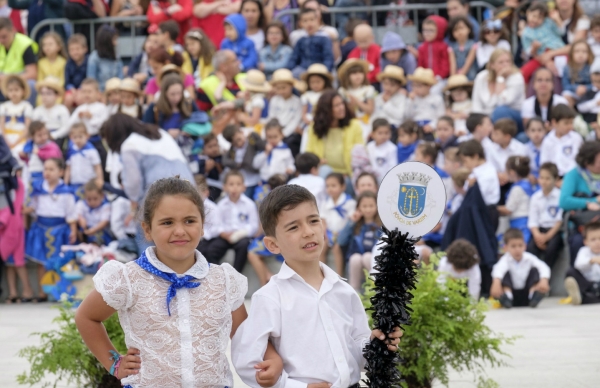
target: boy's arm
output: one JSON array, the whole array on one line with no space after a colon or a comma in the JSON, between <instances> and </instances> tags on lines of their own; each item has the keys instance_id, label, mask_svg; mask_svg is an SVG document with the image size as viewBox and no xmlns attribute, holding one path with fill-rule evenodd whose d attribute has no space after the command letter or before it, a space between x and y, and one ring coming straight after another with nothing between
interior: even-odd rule
<instances>
[{"instance_id":1,"label":"boy's arm","mask_svg":"<svg viewBox=\"0 0 600 388\"><path fill-rule=\"evenodd\" d=\"M300 62L300 52L301 44L303 43L301 38L294 47L286 67L290 70L293 70Z\"/></svg>"}]
</instances>

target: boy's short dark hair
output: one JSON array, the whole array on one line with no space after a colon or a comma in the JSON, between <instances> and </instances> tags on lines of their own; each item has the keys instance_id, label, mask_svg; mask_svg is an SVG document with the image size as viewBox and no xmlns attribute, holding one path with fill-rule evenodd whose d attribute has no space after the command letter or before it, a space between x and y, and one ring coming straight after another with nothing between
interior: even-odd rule
<instances>
[{"instance_id":1,"label":"boy's short dark hair","mask_svg":"<svg viewBox=\"0 0 600 388\"><path fill-rule=\"evenodd\" d=\"M242 179L243 184L244 182L244 177L242 173L240 171L236 170L231 170L227 172L224 178L223 183L224 185L227 184L228 179L229 179L232 177L240 177L240 179Z\"/></svg>"},{"instance_id":2,"label":"boy's short dark hair","mask_svg":"<svg viewBox=\"0 0 600 388\"><path fill-rule=\"evenodd\" d=\"M87 51L88 47L87 40L85 36L83 34L79 33L74 33L68 40L68 45L74 44L78 44L85 48Z\"/></svg>"},{"instance_id":3,"label":"boy's short dark hair","mask_svg":"<svg viewBox=\"0 0 600 388\"><path fill-rule=\"evenodd\" d=\"M213 133L210 133L203 137L204 143L205 145L210 142L213 141L218 141L218 140L217 136Z\"/></svg>"},{"instance_id":4,"label":"boy's short dark hair","mask_svg":"<svg viewBox=\"0 0 600 388\"><path fill-rule=\"evenodd\" d=\"M231 143L235 134L241 131L241 128L236 124L228 124L223 130L222 136L223 134L224 139Z\"/></svg>"},{"instance_id":5,"label":"boy's short dark hair","mask_svg":"<svg viewBox=\"0 0 600 388\"><path fill-rule=\"evenodd\" d=\"M469 140L459 144L459 152L458 152L460 156L471 157L477 156L481 159L485 159L485 155L483 147L479 141L475 140Z\"/></svg>"},{"instance_id":6,"label":"boy's short dark hair","mask_svg":"<svg viewBox=\"0 0 600 388\"><path fill-rule=\"evenodd\" d=\"M591 19L590 24L590 30L592 30L595 28L600 27L600 14L597 14Z\"/></svg>"},{"instance_id":7,"label":"boy's short dark hair","mask_svg":"<svg viewBox=\"0 0 600 388\"><path fill-rule=\"evenodd\" d=\"M298 185L284 185L276 188L268 194L259 207L259 213L260 221L266 236L275 236L275 232L279 214L285 210L292 210L302 203L309 202L313 204L317 207L316 200L313 194L303 187Z\"/></svg>"},{"instance_id":8,"label":"boy's short dark hair","mask_svg":"<svg viewBox=\"0 0 600 388\"><path fill-rule=\"evenodd\" d=\"M546 17L548 16L549 10L547 5L545 2L537 1L533 3L532 3L527 10L527 12L540 12L541 16L545 18Z\"/></svg>"},{"instance_id":9,"label":"boy's short dark hair","mask_svg":"<svg viewBox=\"0 0 600 388\"><path fill-rule=\"evenodd\" d=\"M159 30L163 33L167 32L168 33L171 40L176 41L180 33L180 29L178 23L173 20L168 20L159 24Z\"/></svg>"},{"instance_id":10,"label":"boy's short dark hair","mask_svg":"<svg viewBox=\"0 0 600 388\"><path fill-rule=\"evenodd\" d=\"M555 163L550 162L546 162L541 165L539 169L540 173L543 170L548 172L554 179L558 179L559 175L559 171Z\"/></svg>"},{"instance_id":11,"label":"boy's short dark hair","mask_svg":"<svg viewBox=\"0 0 600 388\"><path fill-rule=\"evenodd\" d=\"M588 237L587 236L588 233L591 232L595 231L600 230L600 221L593 221L585 225L584 230L584 236Z\"/></svg>"},{"instance_id":12,"label":"boy's short dark hair","mask_svg":"<svg viewBox=\"0 0 600 388\"><path fill-rule=\"evenodd\" d=\"M551 120L556 122L560 121L564 119L573 119L576 117L576 113L572 108L565 104L558 104L552 108L551 115Z\"/></svg>"},{"instance_id":13,"label":"boy's short dark hair","mask_svg":"<svg viewBox=\"0 0 600 388\"><path fill-rule=\"evenodd\" d=\"M266 123L265 128L265 132L268 130L274 129L278 129L282 134L282 126L277 118L274 118L272 119Z\"/></svg>"},{"instance_id":14,"label":"boy's short dark hair","mask_svg":"<svg viewBox=\"0 0 600 388\"><path fill-rule=\"evenodd\" d=\"M465 239L458 239L451 243L446 250L447 261L457 270L467 270L478 264L480 260L477 249L475 246Z\"/></svg>"},{"instance_id":15,"label":"boy's short dark hair","mask_svg":"<svg viewBox=\"0 0 600 388\"><path fill-rule=\"evenodd\" d=\"M32 121L29 126L28 131L29 136L32 137L38 132L45 128L45 124L43 122L39 121L35 120L37 121Z\"/></svg>"},{"instance_id":16,"label":"boy's short dark hair","mask_svg":"<svg viewBox=\"0 0 600 388\"><path fill-rule=\"evenodd\" d=\"M271 190L272 190L278 187L286 184L287 178L285 175L281 174L276 174L272 176L267 180L267 184Z\"/></svg>"},{"instance_id":17,"label":"boy's short dark hair","mask_svg":"<svg viewBox=\"0 0 600 388\"><path fill-rule=\"evenodd\" d=\"M329 174L328 174L325 180L333 179L337 181L340 185L344 186L345 184L345 180L344 175L340 173L333 172Z\"/></svg>"},{"instance_id":18,"label":"boy's short dark hair","mask_svg":"<svg viewBox=\"0 0 600 388\"><path fill-rule=\"evenodd\" d=\"M318 156L314 154L309 152L305 152L296 156L295 163L296 169L299 174L310 174L313 168L318 168L319 164L320 164L320 160Z\"/></svg>"},{"instance_id":19,"label":"boy's short dark hair","mask_svg":"<svg viewBox=\"0 0 600 388\"><path fill-rule=\"evenodd\" d=\"M314 9L310 8L301 8L299 18L300 19L305 15L312 13L316 15L316 11Z\"/></svg>"},{"instance_id":20,"label":"boy's short dark hair","mask_svg":"<svg viewBox=\"0 0 600 388\"><path fill-rule=\"evenodd\" d=\"M484 119L490 117L486 115L479 113L471 113L468 117L466 121L466 126L469 132L473 133L477 127L483 123Z\"/></svg>"},{"instance_id":21,"label":"boy's short dark hair","mask_svg":"<svg viewBox=\"0 0 600 388\"><path fill-rule=\"evenodd\" d=\"M381 127L386 127L391 130L391 128L390 124L388 120L384 118L379 118L375 120L374 120L372 124L372 132L373 132L377 131L375 130Z\"/></svg>"},{"instance_id":22,"label":"boy's short dark hair","mask_svg":"<svg viewBox=\"0 0 600 388\"><path fill-rule=\"evenodd\" d=\"M512 139L513 138L515 137L518 131L517 125L516 124L514 120L508 118L504 118L498 120L493 124L494 130L497 130L501 132L505 135L510 135Z\"/></svg>"},{"instance_id":23,"label":"boy's short dark hair","mask_svg":"<svg viewBox=\"0 0 600 388\"><path fill-rule=\"evenodd\" d=\"M439 121L443 121L447 122L453 129L455 127L455 123L453 118L449 116L444 115L438 119L438 123Z\"/></svg>"},{"instance_id":24,"label":"boy's short dark hair","mask_svg":"<svg viewBox=\"0 0 600 388\"><path fill-rule=\"evenodd\" d=\"M524 236L521 230L514 228L509 228L504 234L504 235L503 239L505 244L508 244L511 240L515 240L517 239L525 241L524 240Z\"/></svg>"}]
</instances>

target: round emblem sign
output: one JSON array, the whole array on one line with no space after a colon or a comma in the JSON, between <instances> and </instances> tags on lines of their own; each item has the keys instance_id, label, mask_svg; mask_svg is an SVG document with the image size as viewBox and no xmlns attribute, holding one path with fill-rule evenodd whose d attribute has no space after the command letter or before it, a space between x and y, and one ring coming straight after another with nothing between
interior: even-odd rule
<instances>
[{"instance_id":1,"label":"round emblem sign","mask_svg":"<svg viewBox=\"0 0 600 388\"><path fill-rule=\"evenodd\" d=\"M386 228L393 230L397 228L404 233L408 232L410 237L420 237L431 231L440 222L446 207L446 191L441 177L432 167L420 162L406 162L396 166L389 171L384 178L379 189L377 202L379 215Z\"/></svg>"}]
</instances>

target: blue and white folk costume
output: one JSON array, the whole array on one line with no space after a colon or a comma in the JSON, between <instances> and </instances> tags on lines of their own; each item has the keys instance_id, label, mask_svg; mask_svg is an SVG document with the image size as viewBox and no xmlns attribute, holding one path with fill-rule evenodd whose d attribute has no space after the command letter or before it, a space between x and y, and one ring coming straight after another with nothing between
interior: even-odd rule
<instances>
[{"instance_id":1,"label":"blue and white folk costume","mask_svg":"<svg viewBox=\"0 0 600 388\"><path fill-rule=\"evenodd\" d=\"M69 224L77 221L75 209L75 200L70 188L61 181L51 193L47 181L39 180L32 183L29 206L34 209L36 218L27 234L26 241L26 258L37 263L43 264L60 253L62 245L68 245L71 231Z\"/></svg>"},{"instance_id":2,"label":"blue and white folk costume","mask_svg":"<svg viewBox=\"0 0 600 388\"><path fill-rule=\"evenodd\" d=\"M66 164L70 167L70 175L69 183L73 193L80 199L83 198L81 187L91 180L96 178L95 166L101 165L101 161L99 153L92 143L88 141L80 150L73 142L69 141Z\"/></svg>"},{"instance_id":3,"label":"blue and white folk costume","mask_svg":"<svg viewBox=\"0 0 600 388\"><path fill-rule=\"evenodd\" d=\"M128 348L135 347L143 353L145 367L137 374L126 377L120 382L126 387L136 388L165 387L233 387L233 378L226 355L232 324L232 312L243 305L247 287L247 279L227 264L218 265L210 264L200 252L196 252L196 262L184 274L177 274L157 258L154 246L146 249L138 260L125 264L112 260L103 265L94 277L95 288L109 306L117 311L125 336L125 343Z\"/></svg>"},{"instance_id":4,"label":"blue and white folk costume","mask_svg":"<svg viewBox=\"0 0 600 388\"><path fill-rule=\"evenodd\" d=\"M339 234L337 243L342 247L347 246L345 258L348 260L350 256L357 253L361 255L365 253L371 252L382 234L381 226L374 223L367 223L362 225L358 233L354 234L355 223L349 221L346 226Z\"/></svg>"},{"instance_id":5,"label":"blue and white folk costume","mask_svg":"<svg viewBox=\"0 0 600 388\"><path fill-rule=\"evenodd\" d=\"M513 183L506 197L506 208L511 211L510 220L510 227L521 230L527 243L531 237L531 233L527 225L528 221L530 198L537 189L537 187L533 185L526 178Z\"/></svg>"},{"instance_id":6,"label":"blue and white folk costume","mask_svg":"<svg viewBox=\"0 0 600 388\"><path fill-rule=\"evenodd\" d=\"M98 207L94 208L90 207L85 200L79 200L76 204L76 209L77 217L81 217L85 220L87 228L91 228L95 227L102 222L109 221L106 227L92 235L85 236L88 243L95 243L101 246L103 245L107 245L115 239L115 238L111 232L110 226L111 216L111 204L105 197L103 201Z\"/></svg>"},{"instance_id":7,"label":"blue and white folk costume","mask_svg":"<svg viewBox=\"0 0 600 388\"><path fill-rule=\"evenodd\" d=\"M327 227L327 233L330 247L334 243L335 243L339 233L341 232L350 218L356 207L356 201L343 192L336 202L330 197L328 197L319 210L322 218L325 219Z\"/></svg>"}]
</instances>

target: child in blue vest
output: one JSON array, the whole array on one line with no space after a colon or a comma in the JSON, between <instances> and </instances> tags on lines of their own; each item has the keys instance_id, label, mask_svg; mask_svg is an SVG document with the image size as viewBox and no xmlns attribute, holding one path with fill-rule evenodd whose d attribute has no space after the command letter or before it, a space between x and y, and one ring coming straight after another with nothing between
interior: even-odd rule
<instances>
[{"instance_id":1,"label":"child in blue vest","mask_svg":"<svg viewBox=\"0 0 600 388\"><path fill-rule=\"evenodd\" d=\"M225 33L225 38L221 43L221 50L228 49L233 51L236 55L240 63L240 71L245 72L251 69L256 69L258 64L258 57L254 43L246 35L247 26L246 21L242 15L238 13L229 15L225 19L224 25Z\"/></svg>"},{"instance_id":2,"label":"child in blue vest","mask_svg":"<svg viewBox=\"0 0 600 388\"><path fill-rule=\"evenodd\" d=\"M78 201L76 205L76 210L79 226L83 235L82 240L89 243L94 243L100 246L108 244L115 239L110 230L111 210L111 204L106 198L101 187L97 186L95 180L91 180L83 186L83 191L84 199Z\"/></svg>"},{"instance_id":3,"label":"child in blue vest","mask_svg":"<svg viewBox=\"0 0 600 388\"><path fill-rule=\"evenodd\" d=\"M537 189L536 185L532 185L528 178L530 173L530 158L522 156L510 156L506 163L506 169L509 179L513 183L506 197L506 205L497 207L501 216L509 216L510 220L510 227L516 229L520 230L523 234L526 244L531 237L531 233L527 225L528 219L530 199L533 194Z\"/></svg>"}]
</instances>

